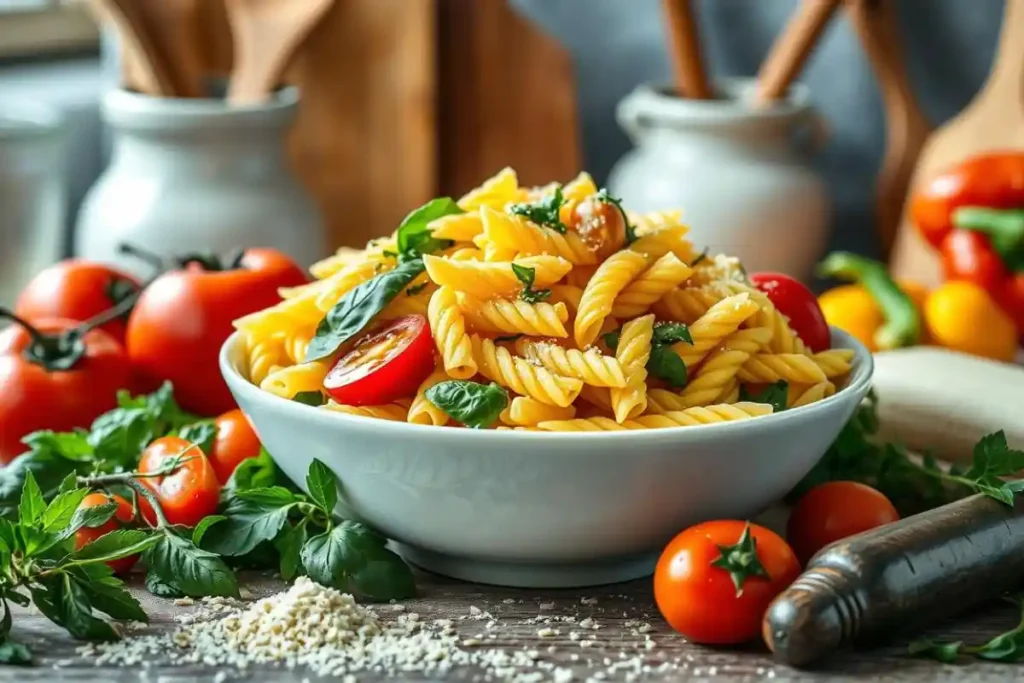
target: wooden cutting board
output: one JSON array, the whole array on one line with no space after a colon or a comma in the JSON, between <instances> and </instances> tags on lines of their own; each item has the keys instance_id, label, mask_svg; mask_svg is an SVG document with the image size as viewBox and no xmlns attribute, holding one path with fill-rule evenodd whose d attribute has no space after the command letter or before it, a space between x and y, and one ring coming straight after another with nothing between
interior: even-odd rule
<instances>
[{"instance_id":1,"label":"wooden cutting board","mask_svg":"<svg viewBox=\"0 0 1024 683\"><path fill-rule=\"evenodd\" d=\"M956 117L934 132L923 148L910 186L911 191L945 168L981 153L1009 149L1024 149L1024 0L1006 0L1005 13L1000 41L988 80L973 101ZM921 239L909 221L905 202L903 218L894 248L891 263L895 276L934 285L941 281L940 266L934 250Z\"/></svg>"},{"instance_id":2,"label":"wooden cutting board","mask_svg":"<svg viewBox=\"0 0 1024 683\"><path fill-rule=\"evenodd\" d=\"M1024 449L1024 420L1020 411L1024 394L1024 368L1017 365L1001 363L935 347L923 346L876 353L873 384L879 400L880 438L901 442L915 453L930 452L939 458L954 462L970 462L974 445L981 436L1004 429L1011 447Z\"/></svg>"}]
</instances>

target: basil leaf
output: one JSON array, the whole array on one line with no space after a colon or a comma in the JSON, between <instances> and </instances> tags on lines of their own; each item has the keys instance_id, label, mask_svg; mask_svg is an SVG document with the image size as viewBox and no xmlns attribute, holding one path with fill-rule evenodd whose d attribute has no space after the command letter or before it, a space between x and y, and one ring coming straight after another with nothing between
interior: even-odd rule
<instances>
[{"instance_id":1,"label":"basil leaf","mask_svg":"<svg viewBox=\"0 0 1024 683\"><path fill-rule=\"evenodd\" d=\"M687 382L687 369L685 364L676 352L672 350L671 346L659 345L652 345L651 354L646 367L651 375L664 381L674 388L680 388L685 386Z\"/></svg>"},{"instance_id":2,"label":"basil leaf","mask_svg":"<svg viewBox=\"0 0 1024 683\"><path fill-rule=\"evenodd\" d=\"M261 542L274 540L288 522L289 505L274 507L262 505L251 501L233 498L223 515L225 519L208 528L202 539L202 547L218 555L227 556L241 556L253 551Z\"/></svg>"},{"instance_id":3,"label":"basil leaf","mask_svg":"<svg viewBox=\"0 0 1024 683\"><path fill-rule=\"evenodd\" d=\"M788 382L781 380L767 386L758 395L750 395L746 387L741 387L740 392L740 400L773 405L773 412L781 412L787 409L788 403Z\"/></svg>"},{"instance_id":4,"label":"basil leaf","mask_svg":"<svg viewBox=\"0 0 1024 683\"><path fill-rule=\"evenodd\" d=\"M79 639L109 641L117 640L118 636L109 623L93 615L91 603L85 589L69 574L63 573L58 575L47 585L52 595L52 604L58 619L57 623L64 627L71 635Z\"/></svg>"},{"instance_id":5,"label":"basil leaf","mask_svg":"<svg viewBox=\"0 0 1024 683\"><path fill-rule=\"evenodd\" d=\"M406 291L407 296L415 296L424 290L430 283L428 282L423 282L422 283L409 287Z\"/></svg>"},{"instance_id":6,"label":"basil leaf","mask_svg":"<svg viewBox=\"0 0 1024 683\"><path fill-rule=\"evenodd\" d=\"M378 275L352 289L330 310L319 324L314 337L309 344L305 358L306 362L322 359L334 353L340 346L360 333L387 304L425 270L422 259L412 259L387 272Z\"/></svg>"},{"instance_id":7,"label":"basil leaf","mask_svg":"<svg viewBox=\"0 0 1024 683\"><path fill-rule=\"evenodd\" d=\"M153 571L149 571L146 575L145 580L146 589L153 595L158 597L171 599L184 597L185 593L172 582L165 581Z\"/></svg>"},{"instance_id":8,"label":"basil leaf","mask_svg":"<svg viewBox=\"0 0 1024 683\"><path fill-rule=\"evenodd\" d=\"M149 619L137 599L126 590L122 581L114 576L110 567L103 563L72 567L68 570L78 581L95 609L117 620L130 620L146 623Z\"/></svg>"},{"instance_id":9,"label":"basil leaf","mask_svg":"<svg viewBox=\"0 0 1024 683\"><path fill-rule=\"evenodd\" d=\"M369 553L384 546L386 541L361 524L347 520L328 531L309 538L302 547L300 554L301 560L309 577L322 585L345 589L349 575L362 567L369 559Z\"/></svg>"},{"instance_id":10,"label":"basil leaf","mask_svg":"<svg viewBox=\"0 0 1024 683\"><path fill-rule=\"evenodd\" d=\"M282 579L286 581L292 580L302 568L300 553L308 538L308 533L307 529L308 519L304 518L292 527L288 527L275 541L275 546L279 553L279 571Z\"/></svg>"},{"instance_id":11,"label":"basil leaf","mask_svg":"<svg viewBox=\"0 0 1024 683\"><path fill-rule=\"evenodd\" d=\"M411 598L415 596L415 582L411 569L398 555L383 546L369 551L364 559L364 563L351 573L351 581L358 592L368 598L378 601L385 601Z\"/></svg>"},{"instance_id":12,"label":"basil leaf","mask_svg":"<svg viewBox=\"0 0 1024 683\"><path fill-rule=\"evenodd\" d=\"M306 479L307 488L312 499L330 516L333 512L338 500L337 479L328 467L318 459L314 459L310 465Z\"/></svg>"},{"instance_id":13,"label":"basil leaf","mask_svg":"<svg viewBox=\"0 0 1024 683\"><path fill-rule=\"evenodd\" d=\"M280 486L274 486L263 488L255 488L244 491L239 491L234 494L236 498L247 502L266 507L277 507L290 505L298 500L296 496L292 491Z\"/></svg>"},{"instance_id":14,"label":"basil leaf","mask_svg":"<svg viewBox=\"0 0 1024 683\"><path fill-rule=\"evenodd\" d=\"M654 327L653 333L652 344L670 345L681 342L684 342L692 345L693 341L688 326L682 323L674 322L668 322L659 324Z\"/></svg>"},{"instance_id":15,"label":"basil leaf","mask_svg":"<svg viewBox=\"0 0 1024 683\"><path fill-rule=\"evenodd\" d=\"M509 213L521 216L540 226L549 228L564 235L567 231L567 227L560 221L560 210L565 201L564 195L561 187L556 187L552 193L532 203L517 203L508 207Z\"/></svg>"},{"instance_id":16,"label":"basil leaf","mask_svg":"<svg viewBox=\"0 0 1024 683\"><path fill-rule=\"evenodd\" d=\"M458 422L474 428L484 428L496 421L509 402L508 395L504 389L495 383L485 385L466 380L446 380L432 386L424 393L428 400Z\"/></svg>"},{"instance_id":17,"label":"basil leaf","mask_svg":"<svg viewBox=\"0 0 1024 683\"><path fill-rule=\"evenodd\" d=\"M305 391L303 392L298 392L292 399L293 401L315 407L323 405L325 401L323 393L319 391Z\"/></svg>"},{"instance_id":18,"label":"basil leaf","mask_svg":"<svg viewBox=\"0 0 1024 683\"><path fill-rule=\"evenodd\" d=\"M614 330L603 335L602 338L605 344L610 350L615 351L617 348L621 334L621 329L617 330Z\"/></svg>"},{"instance_id":19,"label":"basil leaf","mask_svg":"<svg viewBox=\"0 0 1024 683\"><path fill-rule=\"evenodd\" d=\"M266 449L262 447L258 456L245 459L235 469L224 488L228 492L245 490L272 486L278 483L279 478L284 479L283 475L279 476L279 471Z\"/></svg>"},{"instance_id":20,"label":"basil leaf","mask_svg":"<svg viewBox=\"0 0 1024 683\"><path fill-rule=\"evenodd\" d=\"M72 536L82 527L97 528L105 524L117 513L117 503L110 501L105 504L76 509L69 524L58 534L58 540L63 540Z\"/></svg>"},{"instance_id":21,"label":"basil leaf","mask_svg":"<svg viewBox=\"0 0 1024 683\"><path fill-rule=\"evenodd\" d=\"M14 665L23 666L32 664L32 655L30 650L22 644L6 639L0 645L0 663L8 665Z\"/></svg>"},{"instance_id":22,"label":"basil leaf","mask_svg":"<svg viewBox=\"0 0 1024 683\"><path fill-rule=\"evenodd\" d=\"M214 440L217 434L217 429L213 420L204 420L186 425L179 430L178 436L188 442L199 446L205 454L211 454Z\"/></svg>"},{"instance_id":23,"label":"basil leaf","mask_svg":"<svg viewBox=\"0 0 1024 683\"><path fill-rule=\"evenodd\" d=\"M173 386L166 381L159 389L151 394L132 397L125 391L118 392L119 407L100 416L93 423L87 438L94 451L94 458L104 470L129 469L134 464L142 450L154 439L176 431L188 424L197 421L196 417L181 410L173 396Z\"/></svg>"},{"instance_id":24,"label":"basil leaf","mask_svg":"<svg viewBox=\"0 0 1024 683\"><path fill-rule=\"evenodd\" d=\"M50 503L42 516L42 525L45 533L56 533L67 527L72 520L81 502L90 491L85 488L80 488L58 494Z\"/></svg>"},{"instance_id":25,"label":"basil leaf","mask_svg":"<svg viewBox=\"0 0 1024 683\"><path fill-rule=\"evenodd\" d=\"M82 547L71 555L71 562L78 563L86 561L93 562L106 562L141 553L156 545L159 540L159 536L148 531L140 529L119 529L107 533Z\"/></svg>"},{"instance_id":26,"label":"basil leaf","mask_svg":"<svg viewBox=\"0 0 1024 683\"><path fill-rule=\"evenodd\" d=\"M532 290L535 279L535 268L527 267L512 263L511 267L516 277L525 286L520 294L520 298L528 303L538 303L550 297L552 292L548 289L540 290Z\"/></svg>"},{"instance_id":27,"label":"basil leaf","mask_svg":"<svg viewBox=\"0 0 1024 683\"><path fill-rule=\"evenodd\" d=\"M465 213L451 197L441 197L434 199L408 214L399 226L396 235L396 243L398 252L402 260L414 259L425 254L429 254L440 249L446 248L453 243L449 240L442 240L434 239L431 231L428 227L429 223L441 217Z\"/></svg>"},{"instance_id":28,"label":"basil leaf","mask_svg":"<svg viewBox=\"0 0 1024 683\"><path fill-rule=\"evenodd\" d=\"M32 473L45 498L54 496L62 481L69 475L77 473L80 466L85 471L83 464L67 459L55 451L47 449L29 451L17 457L5 466L0 467L0 515L7 518L16 518L22 490L28 473Z\"/></svg>"},{"instance_id":29,"label":"basil leaf","mask_svg":"<svg viewBox=\"0 0 1024 683\"><path fill-rule=\"evenodd\" d=\"M21 440L32 450L49 450L69 460L82 461L91 459L94 455L92 447L89 443L86 434L82 432L56 432L48 430L32 432Z\"/></svg>"},{"instance_id":30,"label":"basil leaf","mask_svg":"<svg viewBox=\"0 0 1024 683\"><path fill-rule=\"evenodd\" d=\"M18 510L20 522L24 526L33 526L40 522L46 509L46 505L41 491L32 472L28 471L26 475L23 486Z\"/></svg>"},{"instance_id":31,"label":"basil leaf","mask_svg":"<svg viewBox=\"0 0 1024 683\"><path fill-rule=\"evenodd\" d=\"M195 527L192 532L192 543L198 547L203 547L202 540L209 529L214 525L226 519L225 515L214 514L203 518Z\"/></svg>"},{"instance_id":32,"label":"basil leaf","mask_svg":"<svg viewBox=\"0 0 1024 683\"><path fill-rule=\"evenodd\" d=\"M220 557L213 553L198 548L189 540L170 532L165 532L158 535L158 542L144 554L143 558L149 567L163 582L180 589L183 594L193 597L214 596L238 597L237 578Z\"/></svg>"},{"instance_id":33,"label":"basil leaf","mask_svg":"<svg viewBox=\"0 0 1024 683\"><path fill-rule=\"evenodd\" d=\"M944 663L955 663L958 659L963 643L959 641L944 644L936 643L928 639L912 641L908 647L908 654L929 658Z\"/></svg>"}]
</instances>

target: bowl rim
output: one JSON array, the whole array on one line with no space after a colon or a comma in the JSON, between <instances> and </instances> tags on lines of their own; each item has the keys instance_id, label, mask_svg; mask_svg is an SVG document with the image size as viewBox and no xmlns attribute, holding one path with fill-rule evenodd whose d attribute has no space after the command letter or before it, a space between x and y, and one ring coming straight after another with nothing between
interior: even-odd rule
<instances>
[{"instance_id":1,"label":"bowl rim","mask_svg":"<svg viewBox=\"0 0 1024 683\"><path fill-rule=\"evenodd\" d=\"M766 426L766 422L779 426L827 411L832 404L838 403L857 393L866 394L874 373L874 357L862 343L844 331L831 325L832 348L851 349L855 352L850 382L831 396L811 404L745 420L699 425L677 429L650 429L583 432L563 431L532 431L484 429L457 429L403 422L380 420L324 410L277 396L261 390L242 375L231 359L234 348L244 342L243 333L237 330L222 345L218 357L221 374L233 392L246 394L256 401L269 401L284 413L317 421L327 425L347 425L359 428L374 427L381 429L382 425L368 423L374 422L388 424L387 430L412 436L431 434L442 437L458 432L459 439L474 442L508 439L534 439L538 437L565 440L588 439L636 439L657 441L670 435L680 442L688 437L710 437L723 431L737 435Z\"/></svg>"}]
</instances>

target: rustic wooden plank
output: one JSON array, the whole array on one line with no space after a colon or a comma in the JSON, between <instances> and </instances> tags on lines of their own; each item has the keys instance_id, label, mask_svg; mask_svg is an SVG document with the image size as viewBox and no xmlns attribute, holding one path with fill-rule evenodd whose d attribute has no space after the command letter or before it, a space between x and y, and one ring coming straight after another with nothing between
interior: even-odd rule
<instances>
[{"instance_id":1,"label":"rustic wooden plank","mask_svg":"<svg viewBox=\"0 0 1024 683\"><path fill-rule=\"evenodd\" d=\"M690 644L669 629L657 615L648 581L591 589L567 591L503 589L473 585L423 574L419 578L421 597L403 604L403 612L387 605L377 608L384 619L395 619L401 613L417 612L424 621L440 618L453 619L461 636L479 638L487 648L536 650L542 660L573 671L573 680L584 681L607 669L606 663L640 654L651 667L674 661L679 670L648 676L642 680L717 679L732 681L755 680L799 681L850 680L873 676L889 681L1002 681L1013 675L1016 669L998 664L942 665L905 656L905 643L835 657L820 671L802 672L775 665L764 648L714 649ZM123 683L159 680L163 682L213 680L220 670L203 666L171 667L155 664L150 668L122 669L95 666L73 654L76 643L42 617L16 607L14 637L29 645L39 656L39 666L31 668L0 667L0 683L64 680ZM1012 626L1015 618L1012 608L990 608L939 628L932 636L943 639L962 639L974 642ZM173 629L173 617L187 609L138 591L153 622L144 633ZM292 683L317 679L304 672L261 667L244 675L225 671L228 680L277 681ZM282 589L284 584L266 577L250 576L247 584L255 599ZM643 649L644 635L637 633L637 623L650 623L654 649ZM568 636L573 630L596 642L586 649ZM472 680L480 671L453 671L449 680ZM597 631L580 628L577 622L589 616L601 626ZM496 625L488 630L488 616L469 617L471 606L493 616ZM557 637L541 638L537 632L546 626L561 631ZM544 618L561 618L576 617L576 625L562 622L542 623ZM381 681L385 675L359 675L360 681ZM423 681L423 675L411 674L400 680ZM605 680L626 680L623 671Z\"/></svg>"}]
</instances>

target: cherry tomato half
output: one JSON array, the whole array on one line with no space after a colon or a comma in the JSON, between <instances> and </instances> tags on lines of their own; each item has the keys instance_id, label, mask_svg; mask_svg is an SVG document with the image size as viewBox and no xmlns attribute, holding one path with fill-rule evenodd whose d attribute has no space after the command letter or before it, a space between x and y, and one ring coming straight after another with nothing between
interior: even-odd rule
<instances>
[{"instance_id":1,"label":"cherry tomato half","mask_svg":"<svg viewBox=\"0 0 1024 683\"><path fill-rule=\"evenodd\" d=\"M803 342L814 352L829 350L831 343L830 330L815 295L803 284L791 277L778 273L765 272L752 274L749 279L757 288L765 293L779 311L789 319L792 328Z\"/></svg>"},{"instance_id":2,"label":"cherry tomato half","mask_svg":"<svg viewBox=\"0 0 1024 683\"><path fill-rule=\"evenodd\" d=\"M101 526L93 528L83 527L76 532L74 541L76 551L106 534L132 524L134 520L134 511L130 502L118 495L110 495L103 493L90 493L84 498L79 506L80 509L103 506L109 502L117 503L117 508L113 517ZM115 574L122 575L129 572L139 558L138 554L106 562Z\"/></svg>"},{"instance_id":3,"label":"cherry tomato half","mask_svg":"<svg viewBox=\"0 0 1024 683\"><path fill-rule=\"evenodd\" d=\"M423 315L415 314L398 318L382 329L372 333L358 342L353 349L339 360L324 380L324 387L328 394L338 402L347 405L381 405L415 392L421 382L432 372L434 345L427 320Z\"/></svg>"},{"instance_id":4,"label":"cherry tomato half","mask_svg":"<svg viewBox=\"0 0 1024 683\"><path fill-rule=\"evenodd\" d=\"M836 541L899 520L900 516L893 505L882 493L864 484L848 481L827 482L814 488L800 499L790 516L787 527L787 539L802 563L806 564L819 550Z\"/></svg>"},{"instance_id":5,"label":"cherry tomato half","mask_svg":"<svg viewBox=\"0 0 1024 683\"><path fill-rule=\"evenodd\" d=\"M194 527L199 521L215 512L219 501L220 486L213 468L200 448L177 436L167 436L155 440L143 451L138 468L141 473L151 473L159 471L168 465L169 461L179 456L188 459L170 474L139 479L143 484L154 493L169 523ZM144 498L140 498L140 508L145 518L153 524L156 520L155 513Z\"/></svg>"},{"instance_id":6,"label":"cherry tomato half","mask_svg":"<svg viewBox=\"0 0 1024 683\"><path fill-rule=\"evenodd\" d=\"M209 459L220 483L225 484L242 461L248 458L255 457L260 453L261 444L249 421L239 408L220 415L215 421L216 433Z\"/></svg>"},{"instance_id":7,"label":"cherry tomato half","mask_svg":"<svg viewBox=\"0 0 1024 683\"><path fill-rule=\"evenodd\" d=\"M770 602L800 574L800 566L794 553L782 538L767 528L741 521L725 520L702 523L683 531L666 547L657 564L654 580L654 593L659 610L671 626L691 641L709 644L733 644L752 640L760 634L762 617Z\"/></svg>"}]
</instances>

